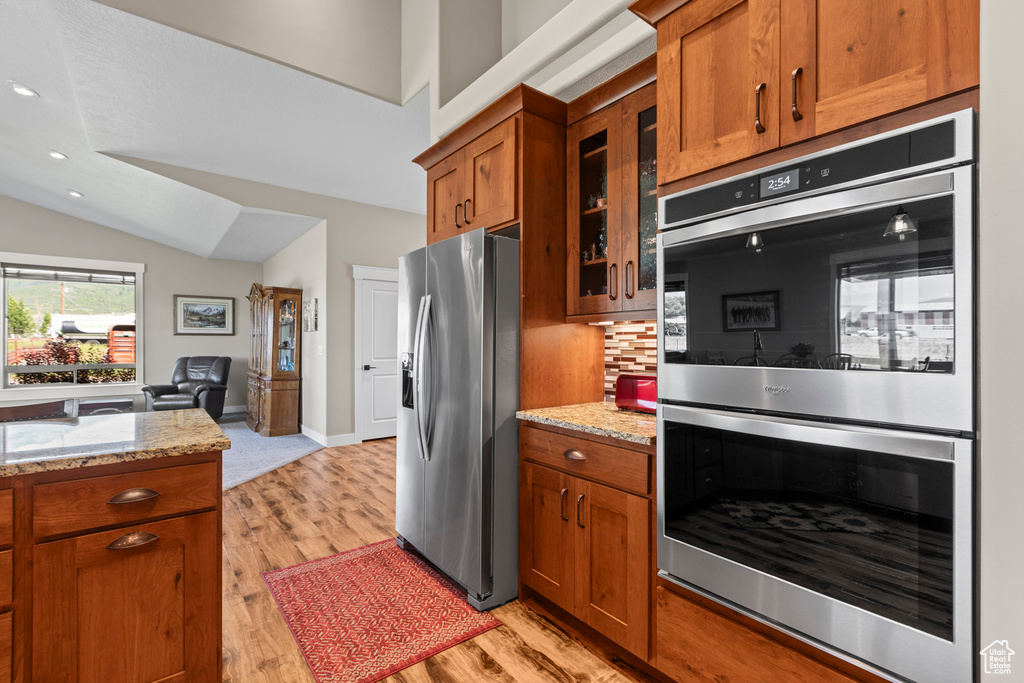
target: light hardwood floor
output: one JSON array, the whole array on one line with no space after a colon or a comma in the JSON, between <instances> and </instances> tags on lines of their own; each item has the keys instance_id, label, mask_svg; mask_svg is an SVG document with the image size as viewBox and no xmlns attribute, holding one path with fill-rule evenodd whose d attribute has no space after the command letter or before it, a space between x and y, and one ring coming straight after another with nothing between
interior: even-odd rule
<instances>
[{"instance_id":1,"label":"light hardwood floor","mask_svg":"<svg viewBox=\"0 0 1024 683\"><path fill-rule=\"evenodd\" d=\"M345 447L325 449L224 493L224 580L223 681L234 683L315 683L298 648L261 577L261 573L394 537L394 506L395 440L389 439ZM601 651L592 650L517 600L493 612L503 625L428 659L385 680L397 683L487 681L649 681L648 677Z\"/></svg>"}]
</instances>

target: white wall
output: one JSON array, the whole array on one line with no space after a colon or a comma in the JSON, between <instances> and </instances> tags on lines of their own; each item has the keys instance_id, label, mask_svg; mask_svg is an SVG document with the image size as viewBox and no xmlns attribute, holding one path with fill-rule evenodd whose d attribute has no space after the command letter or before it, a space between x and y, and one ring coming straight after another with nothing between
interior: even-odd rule
<instances>
[{"instance_id":1,"label":"white wall","mask_svg":"<svg viewBox=\"0 0 1024 683\"><path fill-rule=\"evenodd\" d=\"M320 303L321 328L326 332L324 355L326 366L326 437L329 443L342 443L355 433L353 397L355 376L353 313L355 284L351 268L352 264L396 268L399 255L426 245L426 220L423 215L388 209L336 198L313 194L151 162L138 161L138 165L167 177L221 196L244 206L325 218L326 250L287 259L291 262L317 268L326 263L326 292ZM264 285L281 284L267 280ZM304 382L308 369L303 367ZM304 394L304 402L313 398Z\"/></svg>"},{"instance_id":2,"label":"white wall","mask_svg":"<svg viewBox=\"0 0 1024 683\"><path fill-rule=\"evenodd\" d=\"M439 101L442 107L501 59L501 20L501 0L440 0L438 89Z\"/></svg>"},{"instance_id":3,"label":"white wall","mask_svg":"<svg viewBox=\"0 0 1024 683\"><path fill-rule=\"evenodd\" d=\"M208 259L118 231L0 195L0 249L8 252L144 263L142 328L144 351L143 382L153 384L168 383L175 360L182 356L203 355L228 356L232 358L226 406L243 406L246 401L246 372L249 342L247 303L245 298L252 283L260 279L262 272L261 264ZM174 336L173 331L173 294L235 297L235 334L230 336ZM16 399L15 390L9 390L0 395L0 401ZM125 393L112 386L111 392Z\"/></svg>"},{"instance_id":4,"label":"white wall","mask_svg":"<svg viewBox=\"0 0 1024 683\"><path fill-rule=\"evenodd\" d=\"M308 301L318 300L318 305L326 308L327 294L327 234L326 220L316 226L263 264L262 284L266 286L278 286L302 289L303 307ZM330 345L325 326L320 325L316 331L302 331L300 344L301 358L302 395L300 423L304 428L321 435L327 434L327 366L323 350Z\"/></svg>"},{"instance_id":5,"label":"white wall","mask_svg":"<svg viewBox=\"0 0 1024 683\"><path fill-rule=\"evenodd\" d=\"M502 56L506 55L571 2L571 0L502 0Z\"/></svg>"},{"instance_id":6,"label":"white wall","mask_svg":"<svg viewBox=\"0 0 1024 683\"><path fill-rule=\"evenodd\" d=\"M1020 308L1020 292L1024 290L1024 230L1021 219L1021 165L1024 160L1024 136L1021 131L1021 113L1024 109L1024 92L1019 69L1020 31L1024 24L1024 3L1002 0L981 0L981 79L978 230L979 305L978 348L980 380L978 507L980 522L980 647L1005 638L1017 654L1011 659L1013 675L998 677L1003 681L1024 681L1024 513L1021 501L1024 490L1024 424L1020 394L1024 381L1024 363L1017 357L1024 334L1024 318L1013 313Z\"/></svg>"},{"instance_id":7,"label":"white wall","mask_svg":"<svg viewBox=\"0 0 1024 683\"><path fill-rule=\"evenodd\" d=\"M103 4L294 67L394 103L402 102L401 27L402 0L304 0L297 2L276 0L96 0Z\"/></svg>"},{"instance_id":8,"label":"white wall","mask_svg":"<svg viewBox=\"0 0 1024 683\"><path fill-rule=\"evenodd\" d=\"M401 12L402 52L402 104L407 102L436 78L438 60L439 0L402 0Z\"/></svg>"}]
</instances>

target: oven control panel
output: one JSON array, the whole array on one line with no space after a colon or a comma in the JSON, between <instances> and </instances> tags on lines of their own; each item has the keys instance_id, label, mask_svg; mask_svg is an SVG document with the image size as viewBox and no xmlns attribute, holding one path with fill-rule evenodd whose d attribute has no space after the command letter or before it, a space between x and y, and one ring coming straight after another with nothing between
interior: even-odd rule
<instances>
[{"instance_id":1,"label":"oven control panel","mask_svg":"<svg viewBox=\"0 0 1024 683\"><path fill-rule=\"evenodd\" d=\"M755 205L779 197L797 196L819 190L950 159L956 156L956 120L945 120L940 123L817 156L791 162L762 173L753 174L698 190L681 193L664 201L664 228L681 222L692 223L695 219Z\"/></svg>"}]
</instances>

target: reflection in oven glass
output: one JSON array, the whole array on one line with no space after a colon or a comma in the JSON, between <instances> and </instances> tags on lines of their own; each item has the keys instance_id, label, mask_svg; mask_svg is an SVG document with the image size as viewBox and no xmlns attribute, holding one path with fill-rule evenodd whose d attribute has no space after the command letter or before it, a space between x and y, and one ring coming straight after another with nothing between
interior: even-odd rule
<instances>
[{"instance_id":1,"label":"reflection in oven glass","mask_svg":"<svg viewBox=\"0 0 1024 683\"><path fill-rule=\"evenodd\" d=\"M952 640L953 527L952 523L953 463L770 438L666 422L664 459L666 508L665 535L781 579L948 640Z\"/></svg>"},{"instance_id":2,"label":"reflection in oven glass","mask_svg":"<svg viewBox=\"0 0 1024 683\"><path fill-rule=\"evenodd\" d=\"M757 250L748 248L748 234L732 235L664 247L665 362L669 363L760 365L812 369L954 373L954 320L953 197L946 196L758 231L762 239ZM736 306L755 295L771 296L770 315L763 324L736 318ZM894 213L904 211L916 221L917 230L895 236L886 233L887 226ZM756 363L744 362L756 355Z\"/></svg>"}]
</instances>

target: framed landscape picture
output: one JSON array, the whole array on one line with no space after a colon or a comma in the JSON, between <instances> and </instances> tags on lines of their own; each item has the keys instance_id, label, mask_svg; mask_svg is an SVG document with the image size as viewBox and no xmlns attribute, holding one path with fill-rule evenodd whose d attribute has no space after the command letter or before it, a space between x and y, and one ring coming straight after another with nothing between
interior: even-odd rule
<instances>
[{"instance_id":1,"label":"framed landscape picture","mask_svg":"<svg viewBox=\"0 0 1024 683\"><path fill-rule=\"evenodd\" d=\"M181 295L174 295L174 335L234 335L234 297L220 297Z\"/></svg>"},{"instance_id":2,"label":"framed landscape picture","mask_svg":"<svg viewBox=\"0 0 1024 683\"><path fill-rule=\"evenodd\" d=\"M753 293L722 295L723 321L723 330L727 332L748 330L771 331L781 330L779 312L779 290Z\"/></svg>"}]
</instances>

